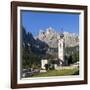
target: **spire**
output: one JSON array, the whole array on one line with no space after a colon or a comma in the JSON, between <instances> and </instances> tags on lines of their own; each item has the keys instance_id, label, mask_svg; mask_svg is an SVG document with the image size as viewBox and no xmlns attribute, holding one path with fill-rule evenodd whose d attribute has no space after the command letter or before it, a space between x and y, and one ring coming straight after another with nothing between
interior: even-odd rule
<instances>
[{"instance_id":1,"label":"spire","mask_svg":"<svg viewBox=\"0 0 90 90\"><path fill-rule=\"evenodd\" d=\"M63 38L64 36L63 32L63 28L61 28L60 38Z\"/></svg>"}]
</instances>

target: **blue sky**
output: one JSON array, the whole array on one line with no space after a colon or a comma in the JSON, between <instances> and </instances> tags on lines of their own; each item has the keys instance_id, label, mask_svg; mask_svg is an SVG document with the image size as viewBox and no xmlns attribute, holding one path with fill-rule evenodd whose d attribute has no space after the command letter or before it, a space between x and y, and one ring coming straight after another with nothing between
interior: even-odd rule
<instances>
[{"instance_id":1,"label":"blue sky","mask_svg":"<svg viewBox=\"0 0 90 90\"><path fill-rule=\"evenodd\" d=\"M64 31L68 32L72 32L78 34L79 34L79 14L62 13L54 13L40 12L25 11L21 11L21 17L22 17L21 19L23 27L25 28L27 32L30 32L34 35L32 36L36 36L39 32L40 30L44 30L49 27L51 27L55 29L55 31L60 32L61 32L61 30L62 28L64 33Z\"/></svg>"}]
</instances>

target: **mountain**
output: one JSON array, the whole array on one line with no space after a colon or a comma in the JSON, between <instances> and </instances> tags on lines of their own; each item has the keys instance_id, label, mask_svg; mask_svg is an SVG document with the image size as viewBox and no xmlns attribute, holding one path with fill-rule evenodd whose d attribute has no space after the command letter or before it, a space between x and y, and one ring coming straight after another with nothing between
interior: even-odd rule
<instances>
[{"instance_id":1,"label":"mountain","mask_svg":"<svg viewBox=\"0 0 90 90\"><path fill-rule=\"evenodd\" d=\"M30 32L26 32L24 28L22 26L22 46L25 48L29 48L29 51L35 54L45 57L48 55L51 55L57 57L58 51L58 37L60 37L62 33L59 33L55 31L52 27L50 27L43 31L44 30L40 30L39 34L35 37L33 37L33 36ZM74 33L65 32L63 33L64 37L65 48L66 48L73 47L71 48L78 46L79 48L79 39L78 35Z\"/></svg>"},{"instance_id":2,"label":"mountain","mask_svg":"<svg viewBox=\"0 0 90 90\"><path fill-rule=\"evenodd\" d=\"M53 28L50 27L45 30L47 31L40 31L38 36L35 38L37 38L42 41L46 43L47 43L50 48L57 48L58 44L57 45L58 42L57 37L60 35L56 32L55 31Z\"/></svg>"},{"instance_id":3,"label":"mountain","mask_svg":"<svg viewBox=\"0 0 90 90\"><path fill-rule=\"evenodd\" d=\"M74 47L79 46L79 36L75 33L64 32L63 34L64 34L65 47Z\"/></svg>"},{"instance_id":4,"label":"mountain","mask_svg":"<svg viewBox=\"0 0 90 90\"><path fill-rule=\"evenodd\" d=\"M45 54L48 48L48 45L44 42L38 39L34 39L33 35L29 32L27 33L23 27L22 28L22 47L25 48L29 48L30 51L35 54Z\"/></svg>"},{"instance_id":5,"label":"mountain","mask_svg":"<svg viewBox=\"0 0 90 90\"><path fill-rule=\"evenodd\" d=\"M38 39L37 38L42 41L46 43L46 45L47 43L49 47L52 48L57 48L58 46L58 37L60 37L61 33L56 32L52 27L50 27L45 30L40 30L39 35L38 35L34 38ZM74 33L65 32L63 33L64 35L65 47L73 47L79 45L79 39L78 35Z\"/></svg>"}]
</instances>

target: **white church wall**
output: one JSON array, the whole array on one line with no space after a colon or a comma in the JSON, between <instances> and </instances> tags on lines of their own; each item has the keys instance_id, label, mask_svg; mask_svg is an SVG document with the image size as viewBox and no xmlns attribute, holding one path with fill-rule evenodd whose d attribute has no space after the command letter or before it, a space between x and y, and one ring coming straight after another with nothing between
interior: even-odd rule
<instances>
[{"instance_id":1,"label":"white church wall","mask_svg":"<svg viewBox=\"0 0 90 90\"><path fill-rule=\"evenodd\" d=\"M41 62L41 68L44 69L45 69L45 64L48 64L48 60L46 59L42 59Z\"/></svg>"}]
</instances>

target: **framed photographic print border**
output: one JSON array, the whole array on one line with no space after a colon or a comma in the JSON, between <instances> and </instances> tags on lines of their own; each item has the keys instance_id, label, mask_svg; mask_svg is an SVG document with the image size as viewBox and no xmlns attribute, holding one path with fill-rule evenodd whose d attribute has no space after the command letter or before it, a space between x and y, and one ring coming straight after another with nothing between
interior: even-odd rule
<instances>
[{"instance_id":1,"label":"framed photographic print border","mask_svg":"<svg viewBox=\"0 0 90 90\"><path fill-rule=\"evenodd\" d=\"M12 3L11 1L11 88L23 88L38 87L54 86L74 85L83 84L87 84L87 6L75 5L58 4L54 4L40 3L24 2L17 2L13 1ZM42 82L30 83L18 83L18 78L17 80L18 76L18 66L17 62L18 63L17 59L18 57L17 51L18 45L17 47L18 43L17 45L18 41L18 28L17 30L18 26L17 24L18 22L18 7L27 7L40 8L44 8L48 10L49 9L53 9L58 10L56 9L61 9L65 10L63 9L76 10L80 10L84 12L84 17L83 15L84 21L84 41L83 39L84 43L83 42L84 46L84 63L83 61L84 65L84 73L83 71L84 79L82 80L68 81L64 81L60 82L62 81L50 82L44 82L40 83Z\"/></svg>"}]
</instances>

